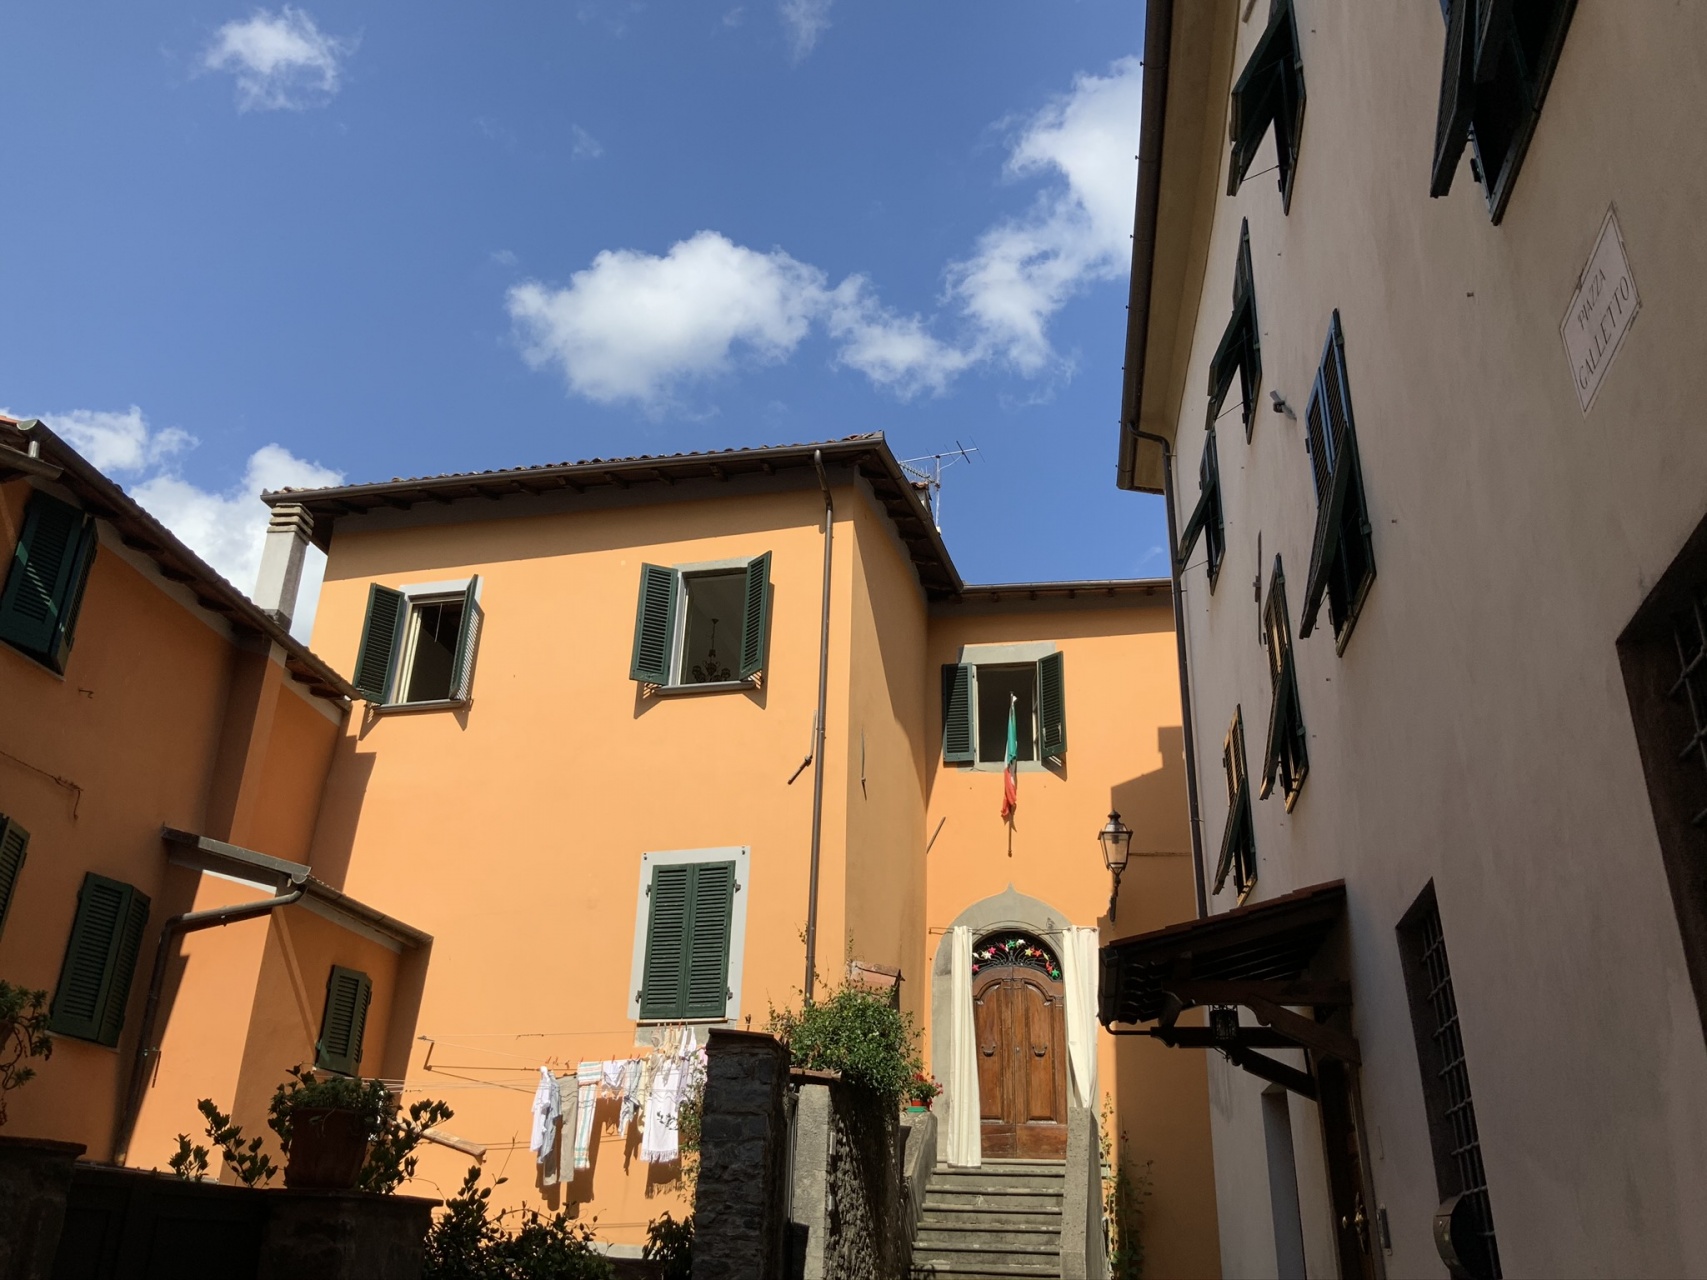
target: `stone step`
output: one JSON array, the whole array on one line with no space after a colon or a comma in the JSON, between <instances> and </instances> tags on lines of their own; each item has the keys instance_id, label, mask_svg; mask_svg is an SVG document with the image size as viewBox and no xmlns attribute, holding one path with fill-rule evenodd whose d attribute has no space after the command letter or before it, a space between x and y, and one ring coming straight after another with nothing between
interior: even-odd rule
<instances>
[{"instance_id":1,"label":"stone step","mask_svg":"<svg viewBox=\"0 0 1707 1280\"><path fill-rule=\"evenodd\" d=\"M915 1253L940 1248L990 1250L1023 1249L1028 1246L1040 1246L1058 1254L1060 1247L1060 1234L1058 1226L1053 1229L1022 1224L1008 1223L980 1225L921 1223L914 1241Z\"/></svg>"},{"instance_id":2,"label":"stone step","mask_svg":"<svg viewBox=\"0 0 1707 1280\"><path fill-rule=\"evenodd\" d=\"M953 1176L977 1176L981 1174L992 1176L1022 1176L1045 1175L1059 1177L1065 1177L1065 1160L1006 1159L1002 1160L984 1160L980 1166L975 1168L939 1164L933 1167L932 1177Z\"/></svg>"},{"instance_id":3,"label":"stone step","mask_svg":"<svg viewBox=\"0 0 1707 1280\"><path fill-rule=\"evenodd\" d=\"M989 1276L1028 1275L1058 1276L1060 1268L1059 1244L1044 1247L956 1248L937 1245L915 1245L911 1263L914 1274L940 1275L945 1274Z\"/></svg>"},{"instance_id":4,"label":"stone step","mask_svg":"<svg viewBox=\"0 0 1707 1280\"><path fill-rule=\"evenodd\" d=\"M946 1209L983 1208L1013 1212L1061 1212L1063 1198L1060 1193L1044 1193L1022 1189L1013 1191L943 1190L933 1184L927 1187L923 1206L926 1211L939 1208Z\"/></svg>"},{"instance_id":5,"label":"stone step","mask_svg":"<svg viewBox=\"0 0 1707 1280\"><path fill-rule=\"evenodd\" d=\"M989 1176L969 1172L943 1176L932 1176L927 1187L948 1191L1028 1191L1047 1194L1061 1194L1065 1187L1065 1178L1034 1174L1022 1176Z\"/></svg>"},{"instance_id":6,"label":"stone step","mask_svg":"<svg viewBox=\"0 0 1707 1280\"><path fill-rule=\"evenodd\" d=\"M1063 1217L1059 1208L1017 1210L1007 1205L990 1206L961 1206L957 1207L927 1206L923 1209L920 1221L925 1224L990 1227L1004 1223L1058 1229Z\"/></svg>"},{"instance_id":7,"label":"stone step","mask_svg":"<svg viewBox=\"0 0 1707 1280\"><path fill-rule=\"evenodd\" d=\"M937 1280L941 1277L964 1277L968 1280L1005 1280L1009 1278L1034 1277L1040 1280L1058 1280L1061 1275L1058 1263L987 1264L975 1260L969 1263L937 1262L914 1266L910 1274L913 1280Z\"/></svg>"}]
</instances>

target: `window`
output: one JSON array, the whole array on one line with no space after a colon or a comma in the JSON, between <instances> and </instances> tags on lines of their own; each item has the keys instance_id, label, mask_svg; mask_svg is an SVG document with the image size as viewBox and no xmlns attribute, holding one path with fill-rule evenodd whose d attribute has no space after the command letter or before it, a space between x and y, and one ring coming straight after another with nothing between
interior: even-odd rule
<instances>
[{"instance_id":1,"label":"window","mask_svg":"<svg viewBox=\"0 0 1707 1280\"><path fill-rule=\"evenodd\" d=\"M1255 884L1257 872L1254 830L1249 791L1241 708L1236 706L1234 718L1224 741L1223 759L1228 795L1228 812L1213 891L1216 895L1222 891L1229 874L1233 876L1238 901L1242 904Z\"/></svg>"},{"instance_id":2,"label":"window","mask_svg":"<svg viewBox=\"0 0 1707 1280\"><path fill-rule=\"evenodd\" d=\"M1033 661L944 664L943 671L943 758L945 763L1005 765L1007 730L1011 708L1016 722L1018 757L1021 761L1064 760L1067 744L1065 723L1064 656L1056 650Z\"/></svg>"},{"instance_id":3,"label":"window","mask_svg":"<svg viewBox=\"0 0 1707 1280\"><path fill-rule=\"evenodd\" d=\"M0 814L0 934L3 934L5 923L26 856L30 834L14 821Z\"/></svg>"},{"instance_id":4,"label":"window","mask_svg":"<svg viewBox=\"0 0 1707 1280\"><path fill-rule=\"evenodd\" d=\"M50 1030L59 1034L116 1047L124 1024L125 1010L150 906L150 899L132 886L88 872L84 878L62 968L50 1010Z\"/></svg>"},{"instance_id":5,"label":"window","mask_svg":"<svg viewBox=\"0 0 1707 1280\"><path fill-rule=\"evenodd\" d=\"M32 494L0 599L0 639L62 674L72 645L75 626L98 542L95 519L41 491Z\"/></svg>"},{"instance_id":6,"label":"window","mask_svg":"<svg viewBox=\"0 0 1707 1280\"><path fill-rule=\"evenodd\" d=\"M320 1036L317 1042L315 1064L318 1069L348 1076L358 1076L361 1063L366 1019L371 999L371 980L366 973L334 965L330 971Z\"/></svg>"},{"instance_id":7,"label":"window","mask_svg":"<svg viewBox=\"0 0 1707 1280\"><path fill-rule=\"evenodd\" d=\"M1617 645L1661 855L1703 1026L1707 1031L1707 521L1703 519L1618 639Z\"/></svg>"},{"instance_id":8,"label":"window","mask_svg":"<svg viewBox=\"0 0 1707 1280\"><path fill-rule=\"evenodd\" d=\"M1462 1038L1439 910L1431 881L1400 923L1398 933L1420 1068L1440 1201L1460 1197L1451 1240L1468 1275L1496 1279L1501 1271Z\"/></svg>"},{"instance_id":9,"label":"window","mask_svg":"<svg viewBox=\"0 0 1707 1280\"><path fill-rule=\"evenodd\" d=\"M1493 223L1500 222L1537 122L1575 6L1575 0L1441 0L1447 26L1430 191L1432 198L1447 195L1467 141L1473 143L1473 173L1484 189Z\"/></svg>"},{"instance_id":10,"label":"window","mask_svg":"<svg viewBox=\"0 0 1707 1280\"><path fill-rule=\"evenodd\" d=\"M1289 212L1305 104L1305 90L1300 45L1291 0L1277 0L1272 6L1269 23L1232 90L1231 123L1232 157L1227 194L1235 196L1271 123L1274 129L1283 211Z\"/></svg>"},{"instance_id":11,"label":"window","mask_svg":"<svg viewBox=\"0 0 1707 1280\"><path fill-rule=\"evenodd\" d=\"M1325 594L1339 652L1343 652L1375 573L1371 532L1361 473L1339 313L1335 311L1314 386L1306 410L1306 446L1311 458L1318 514L1299 634L1304 639L1312 633Z\"/></svg>"},{"instance_id":12,"label":"window","mask_svg":"<svg viewBox=\"0 0 1707 1280\"><path fill-rule=\"evenodd\" d=\"M722 1020L733 1018L738 1007L742 942L744 936L748 851L744 847L667 853L649 853L643 856L636 924L633 981L629 1016L639 1021Z\"/></svg>"},{"instance_id":13,"label":"window","mask_svg":"<svg viewBox=\"0 0 1707 1280\"><path fill-rule=\"evenodd\" d=\"M469 702L483 617L479 602L480 578L476 576L462 583L392 589L372 583L352 683L371 705L390 706L459 704Z\"/></svg>"},{"instance_id":14,"label":"window","mask_svg":"<svg viewBox=\"0 0 1707 1280\"><path fill-rule=\"evenodd\" d=\"M659 688L686 688L760 682L767 659L771 594L769 552L747 562L694 567L642 566L630 679Z\"/></svg>"},{"instance_id":15,"label":"window","mask_svg":"<svg viewBox=\"0 0 1707 1280\"><path fill-rule=\"evenodd\" d=\"M1232 313L1210 364L1208 420L1212 427L1219 417L1234 376L1239 375L1241 414L1247 441L1251 439L1255 405L1261 382L1260 340L1254 304L1254 276L1251 262L1248 219L1242 225L1239 254L1236 265Z\"/></svg>"},{"instance_id":16,"label":"window","mask_svg":"<svg viewBox=\"0 0 1707 1280\"><path fill-rule=\"evenodd\" d=\"M1288 813L1293 809L1308 769L1306 739L1296 678L1281 556L1277 555L1263 612L1263 635L1271 678L1272 702L1259 798L1267 799L1278 782Z\"/></svg>"},{"instance_id":17,"label":"window","mask_svg":"<svg viewBox=\"0 0 1707 1280\"><path fill-rule=\"evenodd\" d=\"M1208 429L1201 461L1199 478L1200 494L1199 499L1182 533L1177 558L1182 567L1190 555L1199 536L1203 537L1206 548L1208 582L1213 593L1225 552L1225 538L1222 502L1219 486L1218 456L1215 430L1212 424Z\"/></svg>"}]
</instances>

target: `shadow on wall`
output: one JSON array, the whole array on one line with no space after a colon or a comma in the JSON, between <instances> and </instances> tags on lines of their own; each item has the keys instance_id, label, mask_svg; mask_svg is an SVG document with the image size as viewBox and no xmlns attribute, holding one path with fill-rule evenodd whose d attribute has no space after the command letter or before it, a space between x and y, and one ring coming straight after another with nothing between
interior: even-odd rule
<instances>
[{"instance_id":1,"label":"shadow on wall","mask_svg":"<svg viewBox=\"0 0 1707 1280\"><path fill-rule=\"evenodd\" d=\"M345 734L340 736L327 772L327 778L311 847L310 863L314 877L342 891L345 886L353 853L354 840L366 792L376 761L375 750L363 749L357 739ZM376 904L382 911L385 904Z\"/></svg>"},{"instance_id":2,"label":"shadow on wall","mask_svg":"<svg viewBox=\"0 0 1707 1280\"><path fill-rule=\"evenodd\" d=\"M1126 1036L1115 1039L1114 1127L1118 1160L1128 1176L1128 1203L1138 1211L1136 1226L1147 1277L1220 1275L1205 1053L1195 1049L1171 1049L1143 1036ZM1111 804L1133 830L1132 854L1121 884L1117 918L1105 923L1104 940L1146 932L1192 919L1195 913L1182 729L1173 725L1157 731L1163 767L1112 787ZM1201 1014L1191 1010L1182 1021L1200 1021Z\"/></svg>"}]
</instances>

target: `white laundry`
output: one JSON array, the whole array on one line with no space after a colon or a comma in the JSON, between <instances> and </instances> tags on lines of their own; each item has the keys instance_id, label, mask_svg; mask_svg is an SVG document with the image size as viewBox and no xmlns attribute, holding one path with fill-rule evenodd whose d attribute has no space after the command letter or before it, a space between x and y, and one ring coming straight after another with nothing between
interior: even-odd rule
<instances>
[{"instance_id":1,"label":"white laundry","mask_svg":"<svg viewBox=\"0 0 1707 1280\"><path fill-rule=\"evenodd\" d=\"M551 1069L541 1066L540 1078L532 1104L532 1123L530 1133L530 1149L542 1165L549 1156L555 1144L557 1124L561 1114L558 1086Z\"/></svg>"},{"instance_id":2,"label":"white laundry","mask_svg":"<svg viewBox=\"0 0 1707 1280\"><path fill-rule=\"evenodd\" d=\"M642 1159L650 1163L671 1163L679 1158L678 1132L681 1085L684 1069L679 1061L671 1060L658 1068L653 1080L651 1091L645 1103L645 1119L641 1153Z\"/></svg>"}]
</instances>

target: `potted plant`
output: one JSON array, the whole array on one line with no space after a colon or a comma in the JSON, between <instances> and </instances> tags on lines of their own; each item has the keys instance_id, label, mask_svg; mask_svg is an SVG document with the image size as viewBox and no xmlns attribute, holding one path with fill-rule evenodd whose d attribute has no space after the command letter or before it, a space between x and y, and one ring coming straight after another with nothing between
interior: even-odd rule
<instances>
[{"instance_id":1,"label":"potted plant","mask_svg":"<svg viewBox=\"0 0 1707 1280\"><path fill-rule=\"evenodd\" d=\"M300 1065L290 1070L290 1078L276 1091L269 1108L269 1126L278 1134L285 1157L284 1184L293 1189L358 1190L390 1194L415 1173L416 1159L412 1153L428 1130L451 1119L452 1111L444 1102L424 1099L412 1103L404 1115L397 1096L381 1081L339 1076L322 1076Z\"/></svg>"},{"instance_id":2,"label":"potted plant","mask_svg":"<svg viewBox=\"0 0 1707 1280\"><path fill-rule=\"evenodd\" d=\"M0 1127L7 1121L6 1094L34 1078L35 1072L28 1060L38 1057L45 1060L51 1057L53 1042L47 1031L46 992L17 987L0 979Z\"/></svg>"},{"instance_id":3,"label":"potted plant","mask_svg":"<svg viewBox=\"0 0 1707 1280\"><path fill-rule=\"evenodd\" d=\"M318 1077L314 1071L299 1065L291 1069L289 1079L277 1089L269 1107L269 1125L278 1135L286 1160L284 1178L286 1187L301 1189L349 1190L357 1187L370 1147L397 1113L397 1101L381 1081L338 1076Z\"/></svg>"},{"instance_id":4,"label":"potted plant","mask_svg":"<svg viewBox=\"0 0 1707 1280\"><path fill-rule=\"evenodd\" d=\"M942 1089L939 1083L926 1072L920 1071L915 1074L909 1089L909 1101L907 1110L911 1112L924 1112L929 1110L936 1096L940 1096Z\"/></svg>"}]
</instances>

